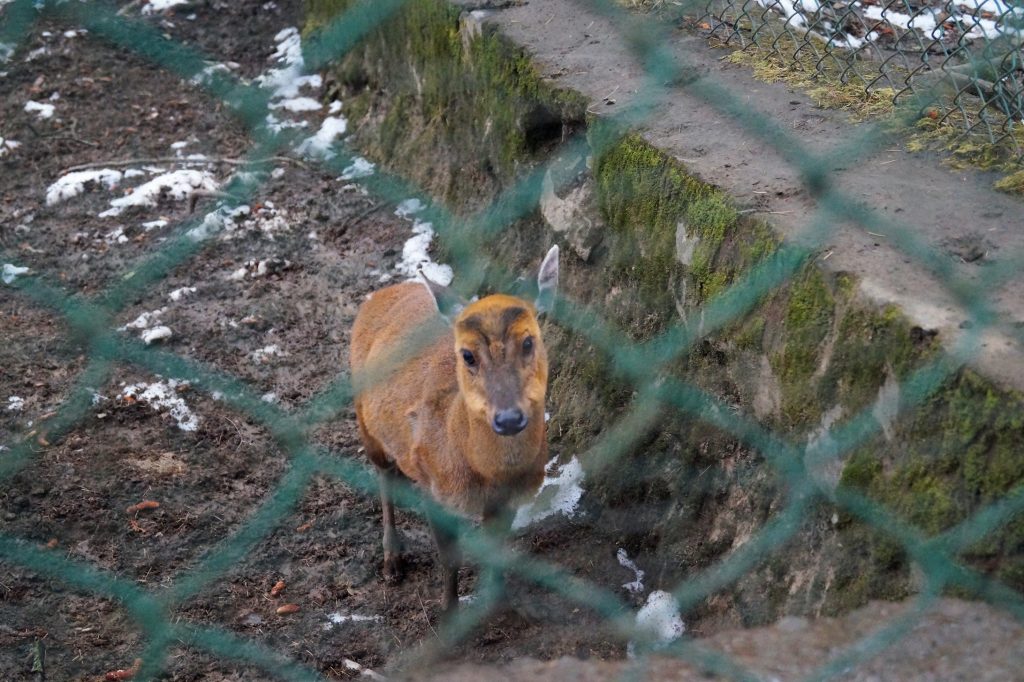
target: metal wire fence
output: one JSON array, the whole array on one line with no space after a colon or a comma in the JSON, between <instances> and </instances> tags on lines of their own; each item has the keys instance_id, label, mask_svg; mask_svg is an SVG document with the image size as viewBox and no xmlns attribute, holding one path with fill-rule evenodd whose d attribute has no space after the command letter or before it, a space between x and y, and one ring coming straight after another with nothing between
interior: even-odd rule
<instances>
[{"instance_id":1,"label":"metal wire fence","mask_svg":"<svg viewBox=\"0 0 1024 682\"><path fill-rule=\"evenodd\" d=\"M939 125L948 124L966 134L976 133L994 144L1005 144L1018 159L1024 151L1022 131L1024 124L1024 6L1012 0L961 0L910 2L906 0L838 2L811 0L746 0L713 0L704 7L709 33L727 44L759 48L776 57L791 68L861 86L867 91L890 88L895 102L920 94L936 95L933 105Z\"/></svg>"},{"instance_id":2,"label":"metal wire fence","mask_svg":"<svg viewBox=\"0 0 1024 682\"><path fill-rule=\"evenodd\" d=\"M890 235L906 255L940 276L971 316L972 326L959 341L902 379L900 409L904 415L919 407L978 350L979 339L996 320L986 293L1018 272L1024 253L990 266L977 283L964 282L944 257L915 236L913 230L852 201L829 181L833 158L861 158L887 145L891 129L867 124L833 155L813 155L787 132L708 79L690 80L688 67L666 47L668 27L653 19L630 16L614 3L595 0L588 6L612 17L650 77L636 103L618 115L592 123L589 141L580 136L561 145L554 157L527 171L485 209L465 219L430 201L426 216L448 242L460 289L470 293L480 286L486 269L503 267L484 258L481 246L516 219L536 211L546 170L608 149L642 121L673 87L688 87L797 167L820 206L800 244L783 245L704 307L700 329L681 321L644 345L634 344L596 311L561 296L552 318L601 349L637 392L629 412L608 428L585 458L596 470L626 456L659 410L675 410L718 427L763 454L766 464L787 484L786 505L748 541L717 564L674 587L672 593L683 614L784 547L814 503L825 500L896 541L923 572L924 584L914 608L810 676L824 680L899 640L942 591L954 587L994 603L1024 620L1024 596L962 563L957 554L1024 511L1024 486L940 534L929 536L857 490L824 486L812 473L817 464L837 460L878 433L881 426L869 407L809 445L774 432L697 386L667 374L666 368L703 338L750 311L768 293L785 284L804 263L813 245L823 243L843 221ZM107 290L90 298L63 289L46 273L19 278L9 285L27 300L61 313L76 336L86 340L89 359L62 406L38 428L52 441L73 430L91 410L92 387L104 384L120 364L190 381L200 391L220 393L228 405L264 425L287 454L289 467L274 489L246 521L164 589L147 591L128 579L42 550L18 537L0 537L0 559L84 592L118 601L135 620L146 641L136 679L156 679L166 667L170 648L182 642L222 658L249 663L286 680L317 680L321 675L231 631L170 618L176 607L222 578L294 509L315 475L329 475L370 496L379 484L354 453L335 453L313 440L313 431L351 403L352 387L345 373L299 410L288 411L261 400L259 392L234 377L179 354L154 349L115 329L111 321L136 297L207 247L225 212L254 198L271 156L295 147L296 133L267 126L268 92L219 71L199 82L248 125L252 143L247 160L224 189L226 195L213 210L180 226L171 238ZM396 503L460 534L464 553L485 568L502 570L602 614L613 631L636 643L640 661L659 644L615 591L582 579L543 558L516 553L407 485L396 490ZM41 17L51 17L128 50L187 80L200 75L208 64L197 51L168 39L147 23L124 16L108 3L16 0L4 8L0 42L15 48ZM372 29L415 0L368 0L356 3L305 42L304 58L310 72L342 59ZM754 680L757 675L696 641L683 639L657 649L659 655L677 656L731 679ZM803 48L854 65L840 49L834 29L821 46L814 35L841 23L825 7L798 32L793 12L785 25ZM484 586L477 599L440 627L440 643L447 645L465 638L485 618L500 595ZM380 172L362 181L374 195L393 202L422 194L402 177ZM36 441L15 442L0 460L0 480L7 480L35 460ZM758 36L778 38L764 18L774 10L746 3L741 11ZM339 173L356 157L344 143L336 143L334 156L321 162ZM999 79L1002 102L1020 108L1020 87ZM933 36L917 54L923 60L945 42ZM1010 27L1017 11L1006 9L999 24ZM868 87L887 75L863 76L851 69ZM964 35L984 17L967 27L952 45L965 50ZM416 338L405 351L411 353L430 339ZM906 91L912 99L931 96L919 88ZM1008 56L998 68L1018 64Z\"/></svg>"}]
</instances>

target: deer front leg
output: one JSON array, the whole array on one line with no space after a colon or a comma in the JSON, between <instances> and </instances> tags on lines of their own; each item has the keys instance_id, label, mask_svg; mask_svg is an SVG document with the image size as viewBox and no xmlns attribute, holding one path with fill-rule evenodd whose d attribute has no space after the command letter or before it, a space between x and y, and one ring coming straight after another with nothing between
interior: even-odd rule
<instances>
[{"instance_id":1,"label":"deer front leg","mask_svg":"<svg viewBox=\"0 0 1024 682\"><path fill-rule=\"evenodd\" d=\"M455 610L458 605L458 572L461 559L459 550L457 533L451 529L443 527L443 522L439 522L428 516L428 520L438 546L439 560L442 571L442 613L447 614Z\"/></svg>"},{"instance_id":2,"label":"deer front leg","mask_svg":"<svg viewBox=\"0 0 1024 682\"><path fill-rule=\"evenodd\" d=\"M504 544L511 532L511 526L514 515L506 496L500 496L485 505L482 516L482 530L494 541L500 544ZM482 566L480 585L478 591L481 596L494 604L504 596L506 579L503 569L488 565Z\"/></svg>"}]
</instances>

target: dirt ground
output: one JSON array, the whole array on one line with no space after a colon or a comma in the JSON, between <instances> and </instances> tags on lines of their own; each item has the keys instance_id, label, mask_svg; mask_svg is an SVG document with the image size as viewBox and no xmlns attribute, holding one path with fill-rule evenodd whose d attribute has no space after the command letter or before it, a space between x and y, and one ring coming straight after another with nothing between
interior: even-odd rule
<instances>
[{"instance_id":1,"label":"dirt ground","mask_svg":"<svg viewBox=\"0 0 1024 682\"><path fill-rule=\"evenodd\" d=\"M37 440L33 458L0 488L0 536L94 567L160 595L242 526L289 471L289 457L261 424L193 386L170 387L164 409L141 392L160 379L126 364L116 366L107 385L90 386L95 401L85 418L53 443L45 439L46 420L58 409L87 364L83 340L72 338L61 316L0 285L0 443L9 448L29 437ZM250 143L244 126L199 88L89 34L44 17L0 72L0 136L22 143L0 158L0 262L26 267L67 292L89 298L120 282L190 218L188 201L168 200L103 219L97 215L139 178L110 189L95 186L53 206L45 202L46 189L72 165L193 154L236 159ZM295 410L332 383L346 367L348 332L359 302L391 273L410 234L410 222L315 164L283 162L250 204L257 220L226 238L216 237L117 315L116 325L127 325L143 313L163 309L158 322L174 332L162 348L237 378L286 410ZM355 676L345 659L379 670L434 636L440 586L432 542L423 523L404 512L399 519L410 548L406 580L386 589L380 577L379 504L337 481L316 476L295 509L222 576L166 615L173 621L220 626L337 679ZM119 603L80 592L10 562L0 561L0 680L41 679L32 672L34 643L45 644L45 680L98 680L112 670L129 668L147 641ZM609 635L596 615L534 588L518 587L532 607L494 617L452 656L465 661L509 660L523 655L621 657L626 644ZM137 2L126 11L219 61L237 62L236 74L249 79L266 70L279 29L301 25L300 1L196 2L168 12L140 15ZM613 590L633 577L616 560L617 543L597 536L585 517L535 525L517 544ZM265 680L267 673L178 643L170 650L165 680ZM340 458L359 458L354 423L347 408L316 436ZM30 99L55 105L50 119L23 109ZM233 166L216 162L204 168L223 182ZM126 514L126 508L142 500L159 501L159 508ZM330 613L369 617L332 625ZM285 602L301 606L297 614L277 615ZM325 111L305 115L313 133ZM462 592L473 588L473 570L466 568ZM214 207L210 197L198 201L197 215ZM280 579L287 587L275 598L268 593ZM262 277L249 262L268 264Z\"/></svg>"}]
</instances>

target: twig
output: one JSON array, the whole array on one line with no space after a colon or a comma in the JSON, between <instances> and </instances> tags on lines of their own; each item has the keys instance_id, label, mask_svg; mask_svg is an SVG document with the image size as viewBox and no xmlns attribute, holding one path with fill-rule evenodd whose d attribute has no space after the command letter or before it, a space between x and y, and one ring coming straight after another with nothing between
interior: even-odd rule
<instances>
[{"instance_id":1,"label":"twig","mask_svg":"<svg viewBox=\"0 0 1024 682\"><path fill-rule=\"evenodd\" d=\"M361 221L370 215L394 203L393 201L383 201L372 206L346 221L349 224L354 224Z\"/></svg>"},{"instance_id":2,"label":"twig","mask_svg":"<svg viewBox=\"0 0 1024 682\"><path fill-rule=\"evenodd\" d=\"M431 623L428 615L426 611L425 606L420 593L419 589L417 587L417 597L421 606L422 611L427 624L437 640L440 641L440 637Z\"/></svg>"},{"instance_id":3,"label":"twig","mask_svg":"<svg viewBox=\"0 0 1024 682\"><path fill-rule=\"evenodd\" d=\"M119 9L117 13L118 16L124 16L135 7L142 4L142 0L133 0Z\"/></svg>"},{"instance_id":4,"label":"twig","mask_svg":"<svg viewBox=\"0 0 1024 682\"><path fill-rule=\"evenodd\" d=\"M45 646L42 639L37 638L34 643L32 654L32 661L31 672L35 673L34 679L38 682L44 681L46 677L45 668Z\"/></svg>"},{"instance_id":5,"label":"twig","mask_svg":"<svg viewBox=\"0 0 1024 682\"><path fill-rule=\"evenodd\" d=\"M210 157L202 159L192 159L177 157L155 157L110 161L102 161L79 164L68 168L63 171L65 173L101 167L121 167L147 164L172 163L191 165L214 163L219 163L231 165L247 165L263 163L269 161L288 162L304 168L309 167L298 159L284 156L274 156L261 159L247 160L222 157Z\"/></svg>"}]
</instances>

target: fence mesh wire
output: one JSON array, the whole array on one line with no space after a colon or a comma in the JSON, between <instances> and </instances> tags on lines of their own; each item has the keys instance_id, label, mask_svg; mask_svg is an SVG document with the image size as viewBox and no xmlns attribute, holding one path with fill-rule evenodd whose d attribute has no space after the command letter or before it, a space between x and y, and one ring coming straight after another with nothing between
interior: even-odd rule
<instances>
[{"instance_id":1,"label":"fence mesh wire","mask_svg":"<svg viewBox=\"0 0 1024 682\"><path fill-rule=\"evenodd\" d=\"M589 141L577 137L560 146L556 156L527 172L487 208L465 219L431 201L427 216L449 242L460 288L472 293L488 269L503 266L486 260L480 245L537 207L545 170L612 146L648 116L668 87L688 87L799 168L820 209L798 245L783 245L704 307L699 328L681 321L647 343L635 344L596 311L560 296L552 317L602 350L637 392L630 411L606 430L588 454L588 467L601 468L626 455L660 410L675 410L718 427L758 451L787 487L786 504L756 534L722 561L674 587L672 593L683 614L784 546L815 502L826 500L899 543L925 576L916 606L812 675L810 679L827 679L905 636L940 593L953 587L994 603L1024 620L1024 597L965 564L957 554L1024 511L1024 488L1020 487L944 532L929 536L857 490L824 486L813 474L817 464L837 460L877 434L882 426L869 407L809 445L768 429L704 389L667 374L665 368L703 338L750 311L765 294L786 283L841 221L889 234L908 257L939 275L973 319L969 333L902 379L900 410L906 415L920 406L976 352L985 330L997 321L986 293L1018 272L1024 253L999 261L974 284L962 280L946 259L916 237L912 230L850 200L829 181L830 159L867 155L885 145L892 130L868 124L831 157L811 154L784 130L708 79L690 80L688 66L666 49L668 28L655 18L628 16L617 4L595 0L588 6L612 17L649 75L647 88L625 112L593 123ZM334 452L312 439L313 431L351 403L352 386L344 373L300 410L288 411L262 400L253 386L189 358L152 348L114 327L112 321L133 299L202 251L228 211L252 199L272 156L295 148L296 132L267 126L268 91L223 72L207 73L203 56L107 3L16 0L3 8L0 40L12 53L41 17L55 18L132 52L185 79L197 81L248 125L252 145L214 210L185 223L163 245L104 292L91 297L63 290L46 272L20 277L8 285L37 305L58 311L88 348L88 359L65 403L37 429L53 442L76 427L91 410L92 388L108 381L119 364L186 380L264 425L288 455L288 468L272 492L240 527L162 590L146 590L127 579L40 549L18 537L0 537L0 558L87 593L118 600L137 623L146 641L136 679L157 678L167 666L169 649L183 642L219 657L249 663L283 679L316 680L322 675L231 631L170 618L174 609L224 576L293 510L316 475L331 476L370 496L379 484L355 454ZM955 87L954 106L969 127L983 126L993 139L1015 135L1021 120L1020 7L993 0L971 4L814 3L709 4L717 35L725 39L783 48L839 64L845 77L870 88L885 84L916 103L931 98L941 84L922 77L927 70L941 74ZM433 502L412 486L397 490L397 503L460 533L465 554L484 568L503 570L603 614L614 631L637 643L640 659L657 644L617 593L536 556L517 553ZM310 72L324 68L346 55L367 33L414 0L369 0L356 3L304 43L304 58ZM659 647L658 655L677 656L731 679L758 679L750 670L690 639ZM441 626L440 643L449 644L464 638L484 619L500 594L484 582L478 598ZM423 194L403 178L383 172L362 180L374 195L393 202ZM12 444L0 460L0 480L8 480L37 457L37 439ZM353 150L337 142L334 156L319 161L338 174L356 158ZM406 352L431 339L416 338Z\"/></svg>"},{"instance_id":2,"label":"fence mesh wire","mask_svg":"<svg viewBox=\"0 0 1024 682\"><path fill-rule=\"evenodd\" d=\"M936 114L937 125L947 124L967 135L975 134L997 145L1006 145L1019 160L1024 151L1021 128L1024 123L1024 71L1022 67L1024 40L1024 7L1012 0L961 0L912 2L906 0L849 2L769 0L713 0L704 7L707 32L728 44L760 48L792 68L815 74L826 74L870 91L890 88L895 102L926 93Z\"/></svg>"}]
</instances>

